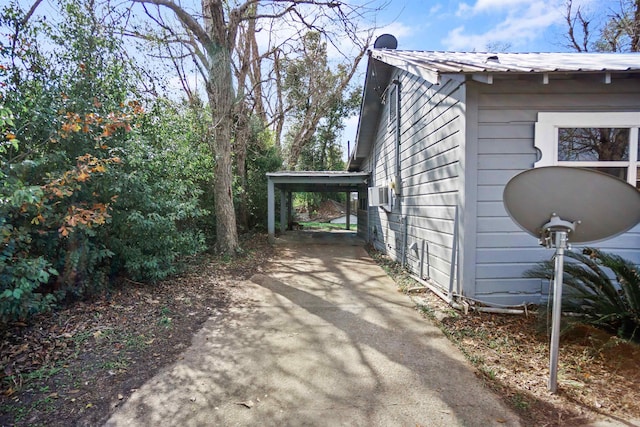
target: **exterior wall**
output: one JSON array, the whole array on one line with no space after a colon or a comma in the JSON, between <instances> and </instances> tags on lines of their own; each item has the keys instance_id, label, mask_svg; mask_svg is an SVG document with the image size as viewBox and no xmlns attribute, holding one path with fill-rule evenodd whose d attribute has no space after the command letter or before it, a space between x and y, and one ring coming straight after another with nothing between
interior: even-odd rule
<instances>
[{"instance_id":1,"label":"exterior wall","mask_svg":"<svg viewBox=\"0 0 640 427\"><path fill-rule=\"evenodd\" d=\"M460 203L461 188L463 184L462 165L464 138L464 86L459 81L449 80L439 85L432 85L420 78L410 74L397 71L392 78L400 81L400 141L401 197L395 197L390 211L377 207L369 207L368 212L369 238L377 249L386 253L399 262L405 262L407 267L416 274L423 270L423 277L445 290L456 283L456 262L452 263L456 225L456 208ZM363 164L363 169L372 173L371 186L386 186L396 178L396 137L395 126L388 126L388 103L382 108L372 152ZM423 241L425 249L425 255L421 265ZM409 249L415 243L416 251Z\"/></svg>"},{"instance_id":2,"label":"exterior wall","mask_svg":"<svg viewBox=\"0 0 640 427\"><path fill-rule=\"evenodd\" d=\"M367 192L366 188L365 188L358 191L357 216L357 235L364 239L368 239L368 220L367 197Z\"/></svg>"},{"instance_id":3,"label":"exterior wall","mask_svg":"<svg viewBox=\"0 0 640 427\"><path fill-rule=\"evenodd\" d=\"M536 279L523 279L523 273L537 262L548 259L554 254L553 250L540 247L536 239L523 231L510 219L503 205L502 196L506 183L515 175L532 167L537 158L534 142L534 127L538 112L569 111L640 111L640 80L612 78L612 84L604 84L600 74L593 77L579 77L573 80L552 80L545 86L541 77L518 80L495 80L491 86L468 81L467 91L474 104L470 109L477 111L477 121L468 120L467 136L478 141L466 141L477 146L477 171L469 171L468 179L477 183L477 215L475 249L470 245L465 246L465 254L474 259L475 269L466 279L465 288L467 295L488 302L513 305L525 302L540 302L542 296L548 293L549 284ZM611 251L640 264L640 226L623 235L592 245L605 250Z\"/></svg>"}]
</instances>

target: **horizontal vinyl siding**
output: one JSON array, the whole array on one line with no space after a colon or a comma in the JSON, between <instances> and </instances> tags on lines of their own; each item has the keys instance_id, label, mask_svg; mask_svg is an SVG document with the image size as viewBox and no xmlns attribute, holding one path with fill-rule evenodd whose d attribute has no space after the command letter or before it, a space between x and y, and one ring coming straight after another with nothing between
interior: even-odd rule
<instances>
[{"instance_id":1,"label":"horizontal vinyl siding","mask_svg":"<svg viewBox=\"0 0 640 427\"><path fill-rule=\"evenodd\" d=\"M460 146L463 133L461 127L461 114L460 83L451 81L438 86L429 84L415 77L409 77L410 83L403 87L403 102L407 105L408 115L404 110L401 131L402 211L407 221L407 248L416 243L419 253L407 250L406 267L416 274L420 274L420 253L424 241L425 257L422 268L423 276L442 289L448 289L451 279L451 265L455 223L455 215L460 184Z\"/></svg>"},{"instance_id":2,"label":"horizontal vinyl siding","mask_svg":"<svg viewBox=\"0 0 640 427\"><path fill-rule=\"evenodd\" d=\"M463 133L460 127L461 117L460 83L452 81L441 85L433 85L415 76L405 73L398 73L393 77L400 81L400 153L402 196L391 212L375 207L369 208L370 236L374 236L374 246L398 261L402 262L404 231L406 226L405 262L408 269L416 274L420 273L421 264L420 253L424 241L425 257L422 267L424 276L443 289L448 289L450 280L455 214L458 203L460 140ZM372 186L387 185L395 175L395 129L387 125L388 105L383 105L374 146L371 154L364 162L372 172ZM418 252L408 249L413 243L417 244ZM406 216L406 225L401 221Z\"/></svg>"},{"instance_id":3,"label":"horizontal vinyl siding","mask_svg":"<svg viewBox=\"0 0 640 427\"><path fill-rule=\"evenodd\" d=\"M539 111L640 111L640 81L613 79L612 84L606 85L595 77L590 79L557 81L552 79L547 86L535 81L518 80L508 81L495 80L493 85L473 84L478 93L478 115L477 132L478 136L476 286L475 298L490 303L517 305L526 302L540 302L542 295L548 293L548 284L538 279L523 278L523 273L538 262L549 259L553 256L554 251L539 246L536 238L523 231L509 217L504 206L502 196L506 183L515 175L532 167L537 158L534 142L534 125ZM640 262L640 226L625 235L592 245L616 253L635 262Z\"/></svg>"}]
</instances>

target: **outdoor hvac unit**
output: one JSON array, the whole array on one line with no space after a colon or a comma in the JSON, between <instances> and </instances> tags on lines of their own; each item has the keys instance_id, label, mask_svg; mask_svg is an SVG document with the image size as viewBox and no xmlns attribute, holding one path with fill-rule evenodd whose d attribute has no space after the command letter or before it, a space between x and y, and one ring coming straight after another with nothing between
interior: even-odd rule
<instances>
[{"instance_id":1,"label":"outdoor hvac unit","mask_svg":"<svg viewBox=\"0 0 640 427\"><path fill-rule=\"evenodd\" d=\"M385 186L383 187L368 187L368 194L369 206L389 206L389 188Z\"/></svg>"}]
</instances>

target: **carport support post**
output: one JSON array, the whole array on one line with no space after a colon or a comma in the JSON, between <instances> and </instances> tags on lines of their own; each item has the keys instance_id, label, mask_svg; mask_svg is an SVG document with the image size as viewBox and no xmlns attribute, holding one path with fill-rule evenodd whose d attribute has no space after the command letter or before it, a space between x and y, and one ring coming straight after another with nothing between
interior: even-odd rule
<instances>
[{"instance_id":1,"label":"carport support post","mask_svg":"<svg viewBox=\"0 0 640 427\"><path fill-rule=\"evenodd\" d=\"M268 239L270 243L275 243L275 194L274 183L272 179L268 177Z\"/></svg>"},{"instance_id":2,"label":"carport support post","mask_svg":"<svg viewBox=\"0 0 640 427\"><path fill-rule=\"evenodd\" d=\"M288 192L287 197L288 195L288 200L287 219L287 226L289 223L289 221L294 221L294 212L292 198L293 192Z\"/></svg>"},{"instance_id":3,"label":"carport support post","mask_svg":"<svg viewBox=\"0 0 640 427\"><path fill-rule=\"evenodd\" d=\"M280 208L280 229L283 234L286 231L287 217L286 192L282 189L281 191Z\"/></svg>"},{"instance_id":4,"label":"carport support post","mask_svg":"<svg viewBox=\"0 0 640 427\"><path fill-rule=\"evenodd\" d=\"M351 206L351 192L347 192L346 195L346 201L347 199L346 206L346 230L350 230L350 226Z\"/></svg>"}]
</instances>

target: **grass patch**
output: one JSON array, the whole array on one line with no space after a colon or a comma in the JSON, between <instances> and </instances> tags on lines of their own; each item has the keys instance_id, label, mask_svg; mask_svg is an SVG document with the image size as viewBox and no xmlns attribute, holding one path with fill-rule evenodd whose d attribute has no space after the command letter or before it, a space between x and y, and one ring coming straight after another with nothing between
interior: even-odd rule
<instances>
[{"instance_id":1,"label":"grass patch","mask_svg":"<svg viewBox=\"0 0 640 427\"><path fill-rule=\"evenodd\" d=\"M329 230L327 231L334 230L345 230L347 225L343 224L326 223L318 222L300 222L300 225L305 229L310 229ZM350 224L350 231L357 231L357 224Z\"/></svg>"}]
</instances>

